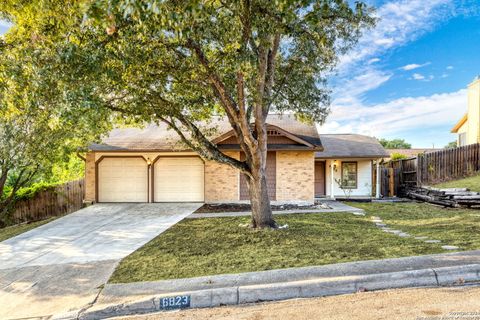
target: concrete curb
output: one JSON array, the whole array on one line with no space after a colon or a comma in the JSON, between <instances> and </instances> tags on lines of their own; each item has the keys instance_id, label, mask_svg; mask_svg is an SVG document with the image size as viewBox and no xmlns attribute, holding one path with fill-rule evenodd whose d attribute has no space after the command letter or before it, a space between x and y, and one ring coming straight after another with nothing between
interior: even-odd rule
<instances>
[{"instance_id":1,"label":"concrete curb","mask_svg":"<svg viewBox=\"0 0 480 320\"><path fill-rule=\"evenodd\" d=\"M179 296L189 296L189 308L196 308L215 307L225 305L232 305L299 298L308 298L353 293L360 291L367 291L414 287L435 287L457 285L462 285L468 283L480 282L480 264L471 264L471 265L413 270L396 272L362 275L331 277L324 277L306 280L255 285L244 285L221 288L180 292L172 292L155 295L135 301L105 306L94 306L88 310L79 312L77 319L86 320L101 319L138 314L152 313L162 311L161 302L167 298Z\"/></svg>"}]
</instances>

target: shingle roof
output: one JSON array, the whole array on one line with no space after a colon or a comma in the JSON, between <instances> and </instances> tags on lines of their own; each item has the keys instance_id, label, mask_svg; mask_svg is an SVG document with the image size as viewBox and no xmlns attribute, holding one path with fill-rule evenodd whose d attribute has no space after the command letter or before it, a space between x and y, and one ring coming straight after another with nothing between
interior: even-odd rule
<instances>
[{"instance_id":1,"label":"shingle roof","mask_svg":"<svg viewBox=\"0 0 480 320\"><path fill-rule=\"evenodd\" d=\"M316 152L316 158L378 158L389 157L389 154L375 138L368 136L356 134L320 134L320 137L324 151Z\"/></svg>"},{"instance_id":2,"label":"shingle roof","mask_svg":"<svg viewBox=\"0 0 480 320\"><path fill-rule=\"evenodd\" d=\"M100 144L93 144L88 147L93 151L129 151L148 150L177 151L186 149L184 145L180 142L180 138L173 130L169 130L166 124L161 123L159 124L151 124L143 128L127 128L115 129L110 132L109 136L104 138ZM308 142L318 148L322 145L315 125L312 125L296 120L293 115L282 115L272 114L267 117L267 123L280 128L299 138ZM199 124L204 129L215 129L211 139L213 139L227 133L233 129L225 117L219 117L207 123Z\"/></svg>"}]
</instances>

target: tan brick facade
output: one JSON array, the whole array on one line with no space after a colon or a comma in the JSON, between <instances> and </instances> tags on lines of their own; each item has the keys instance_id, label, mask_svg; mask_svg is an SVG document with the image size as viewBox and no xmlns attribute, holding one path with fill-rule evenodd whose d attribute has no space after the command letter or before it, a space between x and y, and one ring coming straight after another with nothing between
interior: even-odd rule
<instances>
[{"instance_id":1,"label":"tan brick facade","mask_svg":"<svg viewBox=\"0 0 480 320\"><path fill-rule=\"evenodd\" d=\"M276 157L276 201L314 201L314 151L278 151ZM221 164L214 161L207 161L205 164L205 202L233 202L239 200L239 171L227 165ZM96 185L95 161L98 156L93 151L86 154L85 177L85 201L96 201ZM239 159L241 153L232 151L225 153L234 158ZM127 155L124 153L117 156Z\"/></svg>"},{"instance_id":2,"label":"tan brick facade","mask_svg":"<svg viewBox=\"0 0 480 320\"><path fill-rule=\"evenodd\" d=\"M214 161L207 161L205 164L205 202L218 202L239 201L239 171L227 165L218 163ZM224 153L236 159L239 159L239 152L226 152Z\"/></svg>"},{"instance_id":3,"label":"tan brick facade","mask_svg":"<svg viewBox=\"0 0 480 320\"><path fill-rule=\"evenodd\" d=\"M96 178L95 165L95 154L94 152L90 152L86 154L85 173L85 201L95 201L96 199L96 190L95 183Z\"/></svg>"},{"instance_id":4,"label":"tan brick facade","mask_svg":"<svg viewBox=\"0 0 480 320\"><path fill-rule=\"evenodd\" d=\"M277 201L309 201L313 202L314 198L314 162L315 164L314 152L310 151L278 151L276 160L277 178L277 186L276 193Z\"/></svg>"}]
</instances>

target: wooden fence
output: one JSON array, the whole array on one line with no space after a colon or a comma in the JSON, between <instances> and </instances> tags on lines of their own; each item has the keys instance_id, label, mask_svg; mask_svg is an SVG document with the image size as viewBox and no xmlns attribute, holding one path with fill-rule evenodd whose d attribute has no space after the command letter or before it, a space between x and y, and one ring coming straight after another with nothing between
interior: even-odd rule
<instances>
[{"instance_id":1,"label":"wooden fence","mask_svg":"<svg viewBox=\"0 0 480 320\"><path fill-rule=\"evenodd\" d=\"M474 144L456 148L442 150L430 153L420 154L416 157L407 159L393 160L384 164L381 169L381 189L382 195L401 195L406 188L432 184L470 176L474 174L480 170L480 144Z\"/></svg>"},{"instance_id":2,"label":"wooden fence","mask_svg":"<svg viewBox=\"0 0 480 320\"><path fill-rule=\"evenodd\" d=\"M83 205L84 193L84 180L82 179L68 182L38 193L33 198L26 200L17 202L12 215L13 222L17 223L31 221L35 221L55 216L58 216L70 213L80 209Z\"/></svg>"}]
</instances>

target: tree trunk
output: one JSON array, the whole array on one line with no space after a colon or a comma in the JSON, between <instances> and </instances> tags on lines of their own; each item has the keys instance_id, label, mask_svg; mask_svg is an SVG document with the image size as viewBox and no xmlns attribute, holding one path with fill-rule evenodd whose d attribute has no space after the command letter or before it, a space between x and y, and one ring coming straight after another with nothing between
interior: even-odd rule
<instances>
[{"instance_id":1,"label":"tree trunk","mask_svg":"<svg viewBox=\"0 0 480 320\"><path fill-rule=\"evenodd\" d=\"M265 172L266 163L266 157L261 160L262 164L252 165L252 177L246 176L247 183L249 188L250 199L252 211L252 228L276 228L277 226L276 222L274 221L269 198Z\"/></svg>"}]
</instances>

